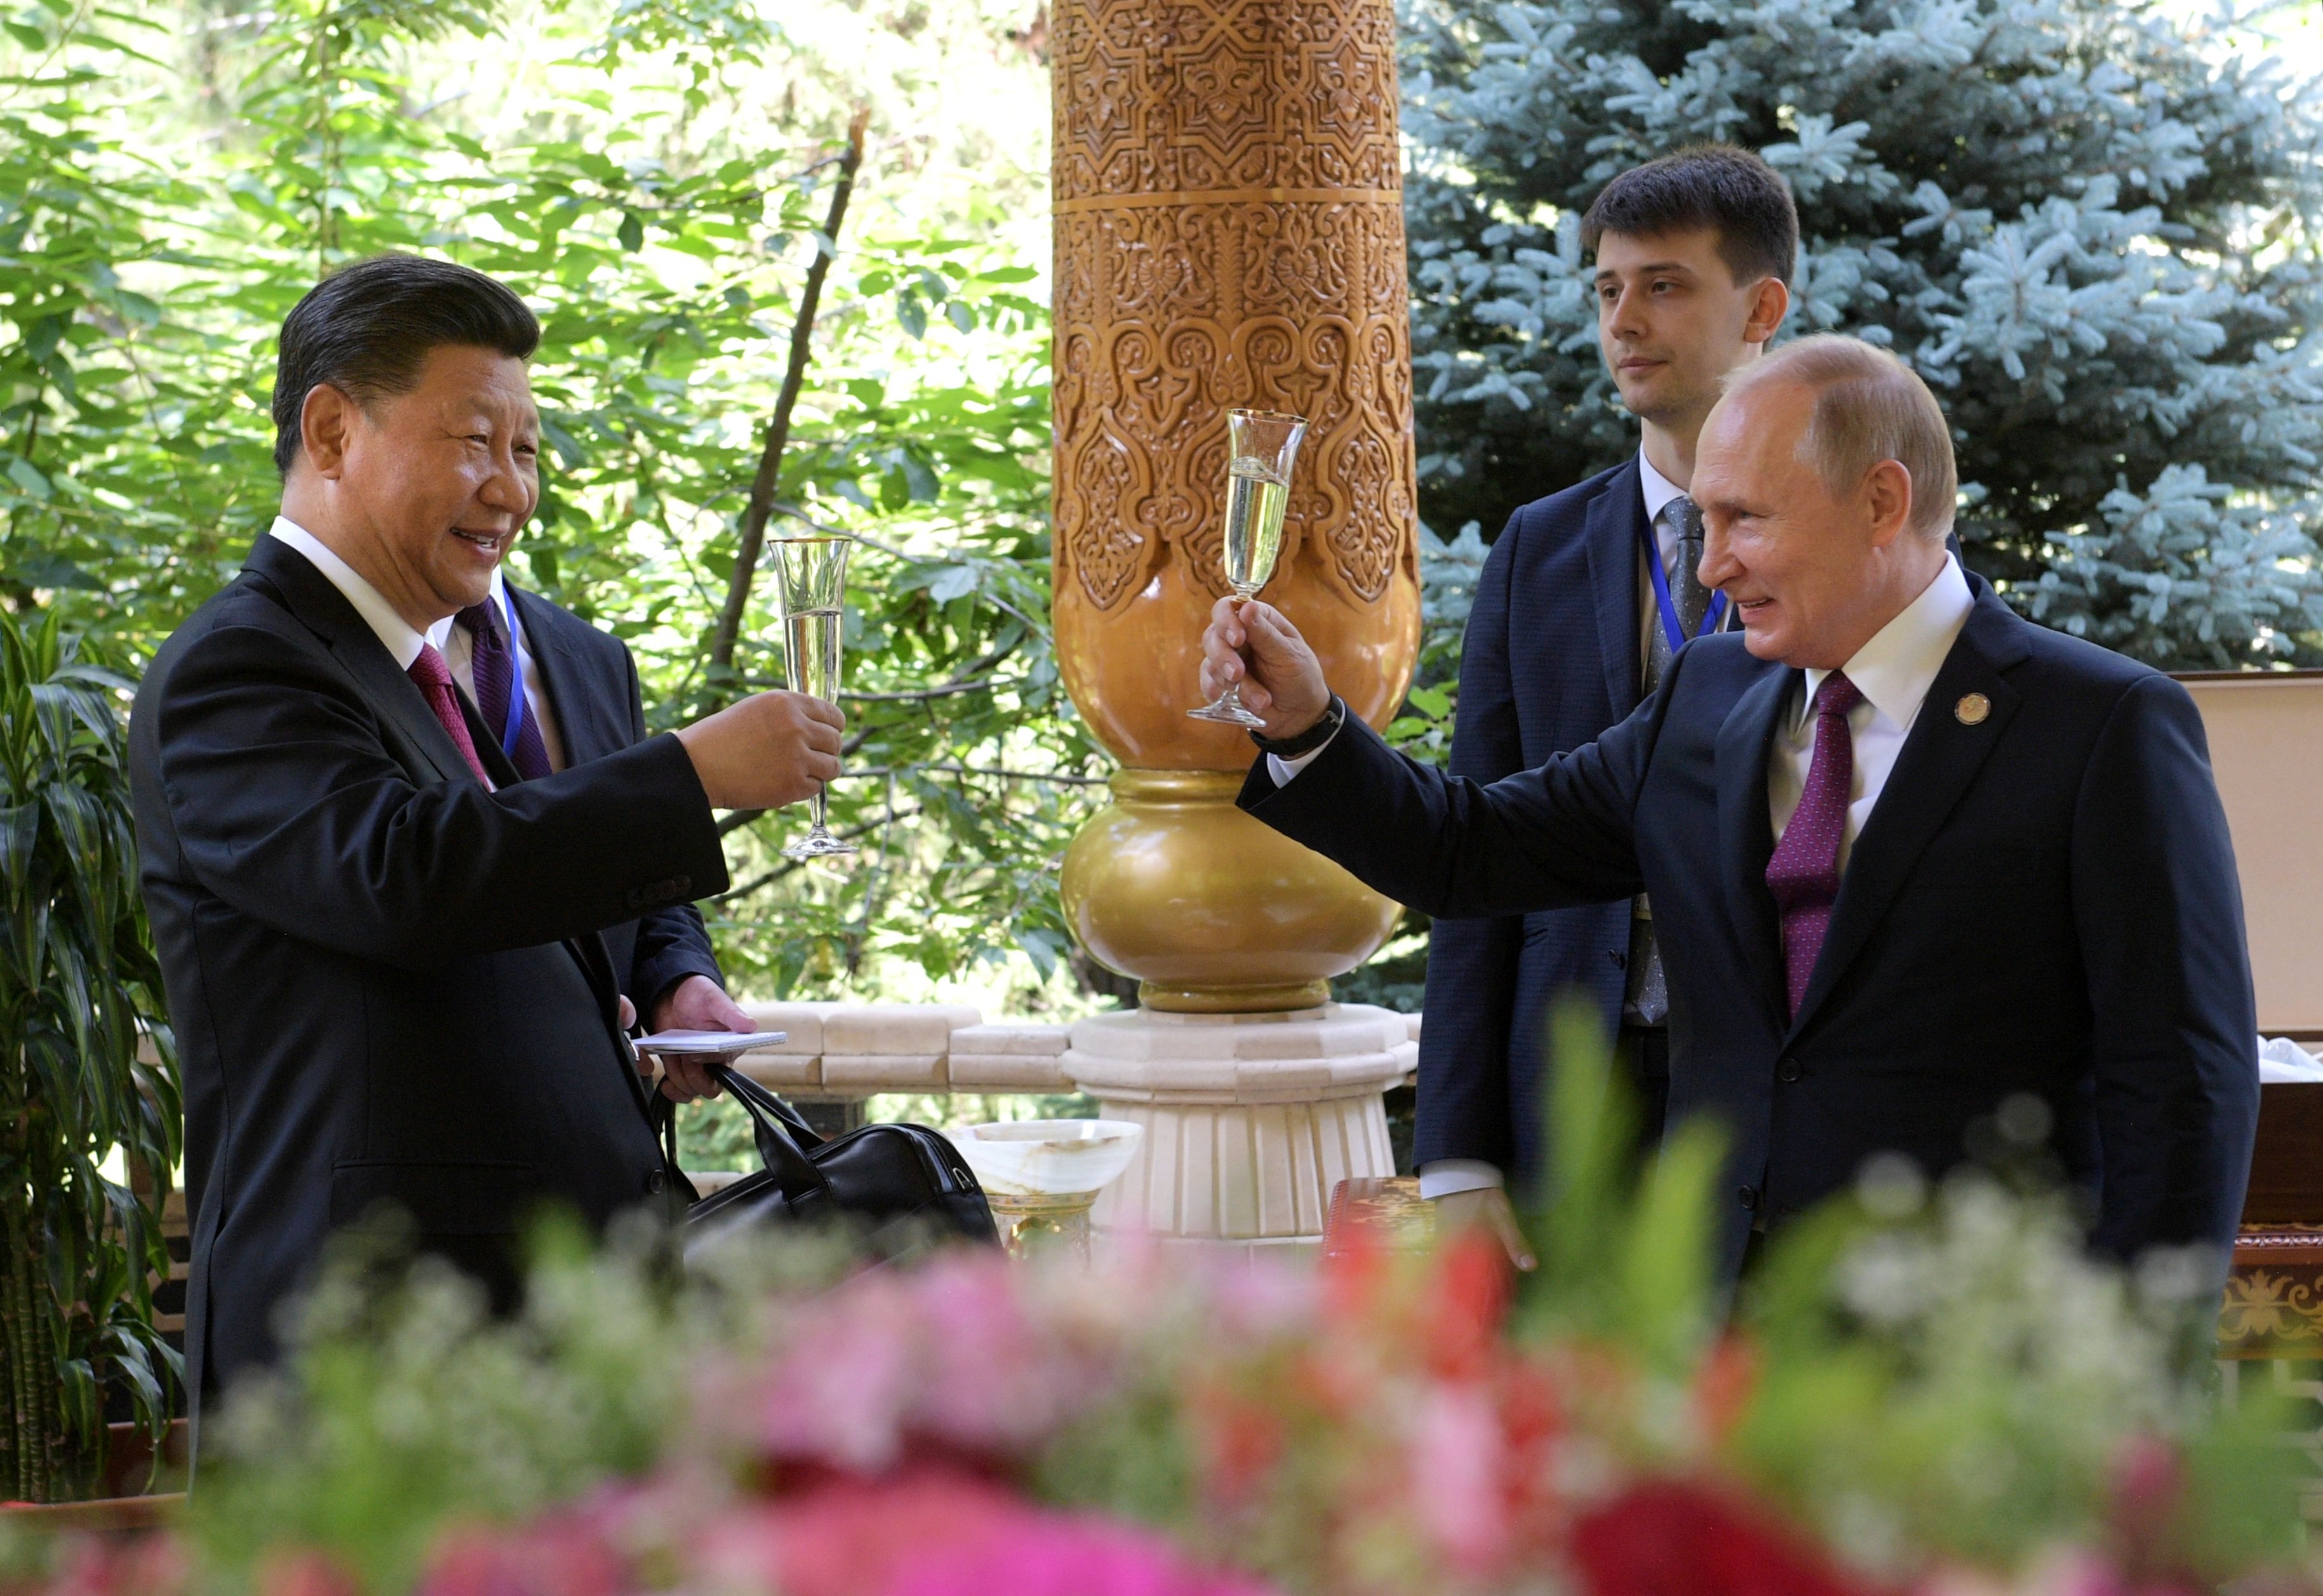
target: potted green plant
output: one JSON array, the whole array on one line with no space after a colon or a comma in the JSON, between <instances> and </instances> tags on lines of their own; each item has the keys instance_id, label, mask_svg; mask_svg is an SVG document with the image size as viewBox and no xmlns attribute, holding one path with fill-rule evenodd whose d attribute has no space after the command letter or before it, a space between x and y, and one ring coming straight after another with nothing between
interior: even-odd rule
<instances>
[{"instance_id":1,"label":"potted green plant","mask_svg":"<svg viewBox=\"0 0 2323 1596\"><path fill-rule=\"evenodd\" d=\"M182 1122L172 1046L140 896L123 715L128 681L87 658L53 611L29 619L0 611L0 1499L46 1503L86 1498L104 1474L108 1395L122 1391L138 1424L158 1443L169 1421L170 1395L181 1362L153 1325L152 1284L169 1271L159 1208L179 1152ZM140 1038L151 1040L153 1062L140 1061ZM133 1190L130 1169L148 1176Z\"/></svg>"}]
</instances>

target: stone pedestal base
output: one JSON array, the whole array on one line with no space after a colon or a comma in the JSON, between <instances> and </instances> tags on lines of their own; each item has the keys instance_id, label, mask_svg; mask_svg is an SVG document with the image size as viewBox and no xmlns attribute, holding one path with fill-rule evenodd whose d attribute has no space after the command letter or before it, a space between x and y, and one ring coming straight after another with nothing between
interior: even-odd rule
<instances>
[{"instance_id":1,"label":"stone pedestal base","mask_svg":"<svg viewBox=\"0 0 2323 1596\"><path fill-rule=\"evenodd\" d=\"M1259 1247L1319 1243L1332 1189L1341 1179L1393 1174L1382 1095L1413 1069L1417 1049L1404 1015L1375 1006L1334 1005L1264 1014L1216 1015L1137 1011L1097 1016L1072 1026L1062 1073L1103 1105L1106 1116L1140 1123L1146 1133L1134 1162L1099 1198L1093 1216L1100 1231L1145 1230L1161 1235Z\"/></svg>"}]
</instances>

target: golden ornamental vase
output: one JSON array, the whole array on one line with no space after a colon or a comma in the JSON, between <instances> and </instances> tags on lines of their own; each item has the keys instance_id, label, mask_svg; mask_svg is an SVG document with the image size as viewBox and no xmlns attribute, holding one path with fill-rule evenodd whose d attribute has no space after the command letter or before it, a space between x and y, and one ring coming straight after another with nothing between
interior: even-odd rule
<instances>
[{"instance_id":1,"label":"golden ornamental vase","mask_svg":"<svg viewBox=\"0 0 2323 1596\"><path fill-rule=\"evenodd\" d=\"M1226 583L1221 546L1230 408L1270 408L1308 417L1275 575L1262 596L1301 628L1354 712L1382 727L1400 707L1417 656L1419 619L1408 316L1391 0L1064 0L1054 14L1054 626L1060 671L1081 715L1125 766L1114 802L1074 839L1062 882L1068 918L1094 958L1140 980L1152 1007L1249 1013L1322 1002L1324 981L1368 958L1392 928L1395 908L1341 871L1231 809L1253 748L1240 730L1188 719L1200 694L1199 636Z\"/></svg>"}]
</instances>

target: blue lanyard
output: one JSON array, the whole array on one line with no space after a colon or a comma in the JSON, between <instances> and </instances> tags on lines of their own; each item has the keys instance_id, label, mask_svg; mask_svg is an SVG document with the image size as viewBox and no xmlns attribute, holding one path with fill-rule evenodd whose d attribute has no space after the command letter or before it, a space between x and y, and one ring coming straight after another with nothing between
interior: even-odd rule
<instances>
[{"instance_id":1,"label":"blue lanyard","mask_svg":"<svg viewBox=\"0 0 2323 1596\"><path fill-rule=\"evenodd\" d=\"M1650 522L1640 526L1640 537L1658 613L1670 647L1674 655L1687 640L1676 612L1667 576ZM1696 636L1707 636L1718 630L1728 608L1727 595L1721 592L1713 594Z\"/></svg>"},{"instance_id":2,"label":"blue lanyard","mask_svg":"<svg viewBox=\"0 0 2323 1596\"><path fill-rule=\"evenodd\" d=\"M526 711L527 699L523 679L522 655L519 647L511 593L504 581L502 592L510 656L511 678L508 711L501 743L504 755L513 759Z\"/></svg>"}]
</instances>

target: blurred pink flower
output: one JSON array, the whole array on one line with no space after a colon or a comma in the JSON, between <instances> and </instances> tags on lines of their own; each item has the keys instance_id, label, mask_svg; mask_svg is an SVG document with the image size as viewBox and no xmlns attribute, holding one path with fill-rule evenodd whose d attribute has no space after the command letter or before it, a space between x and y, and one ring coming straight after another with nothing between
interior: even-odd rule
<instances>
[{"instance_id":1,"label":"blurred pink flower","mask_svg":"<svg viewBox=\"0 0 2323 1596\"><path fill-rule=\"evenodd\" d=\"M1129 1347L1121 1335L1082 1335L1054 1297L1028 1289L1018 1267L1000 1254L961 1252L910 1270L870 1270L803 1310L758 1379L748 1439L767 1457L870 1474L894 1468L921 1447L949 1454L1008 1460L1046 1442L1085 1399L1109 1382ZM715 1408L731 1407L730 1384L704 1398Z\"/></svg>"},{"instance_id":2,"label":"blurred pink flower","mask_svg":"<svg viewBox=\"0 0 2323 1596\"><path fill-rule=\"evenodd\" d=\"M840 1481L797 1498L728 1513L705 1527L694 1543L692 1568L700 1588L713 1591L779 1591L788 1596L1270 1596L1267 1588L1249 1580L1196 1570L1158 1536L1105 1520L1043 1511L988 1483L947 1473L921 1472L886 1481Z\"/></svg>"},{"instance_id":3,"label":"blurred pink flower","mask_svg":"<svg viewBox=\"0 0 2323 1596\"><path fill-rule=\"evenodd\" d=\"M1421 1525L1455 1567L1464 1573L1480 1573L1497 1567L1507 1554L1511 1536L1510 1505L1502 1477L1508 1463L1506 1436L1490 1390L1474 1382L1433 1382L1422 1398L1409 1451L1409 1485Z\"/></svg>"},{"instance_id":4,"label":"blurred pink flower","mask_svg":"<svg viewBox=\"0 0 2323 1596\"><path fill-rule=\"evenodd\" d=\"M185 1543L171 1533L122 1537L83 1536L68 1542L61 1549L56 1571L47 1589L49 1596L173 1596L186 1590L191 1567Z\"/></svg>"},{"instance_id":5,"label":"blurred pink flower","mask_svg":"<svg viewBox=\"0 0 2323 1596\"><path fill-rule=\"evenodd\" d=\"M1239 1576L1195 1569L1160 1537L1106 1521L1026 1513L1005 1527L960 1546L935 1548L906 1564L881 1596L1267 1596L1267 1587Z\"/></svg>"},{"instance_id":6,"label":"blurred pink flower","mask_svg":"<svg viewBox=\"0 0 2323 1596\"><path fill-rule=\"evenodd\" d=\"M474 1527L454 1530L438 1542L413 1596L619 1596L629 1583L626 1562L594 1516L583 1510L553 1513L513 1531Z\"/></svg>"}]
</instances>

